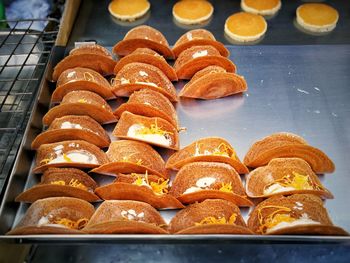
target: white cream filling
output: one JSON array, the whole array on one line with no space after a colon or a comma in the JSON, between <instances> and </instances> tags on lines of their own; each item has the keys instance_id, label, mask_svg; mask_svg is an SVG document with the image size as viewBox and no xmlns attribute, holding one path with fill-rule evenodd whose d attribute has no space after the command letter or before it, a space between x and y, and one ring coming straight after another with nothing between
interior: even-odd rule
<instances>
[{"instance_id":1,"label":"white cream filling","mask_svg":"<svg viewBox=\"0 0 350 263\"><path fill-rule=\"evenodd\" d=\"M183 194L187 194L203 190L208 189L216 180L216 178L212 177L204 177L197 180L197 181L195 185L185 190Z\"/></svg>"},{"instance_id":2,"label":"white cream filling","mask_svg":"<svg viewBox=\"0 0 350 263\"><path fill-rule=\"evenodd\" d=\"M286 187L279 185L281 184L275 183L271 185L265 189L264 190L263 194L265 195L277 193L289 191L296 190L295 188L290 186Z\"/></svg>"},{"instance_id":3,"label":"white cream filling","mask_svg":"<svg viewBox=\"0 0 350 263\"><path fill-rule=\"evenodd\" d=\"M130 80L128 79L126 79L122 77L120 80L121 84L129 84L130 82Z\"/></svg>"},{"instance_id":4,"label":"white cream filling","mask_svg":"<svg viewBox=\"0 0 350 263\"><path fill-rule=\"evenodd\" d=\"M298 219L292 222L281 222L274 226L266 230L266 233L270 233L270 232L285 228L301 225L316 225L321 223L316 221L315 221L309 218L307 214L305 213L303 213L301 218Z\"/></svg>"},{"instance_id":5,"label":"white cream filling","mask_svg":"<svg viewBox=\"0 0 350 263\"><path fill-rule=\"evenodd\" d=\"M69 228L64 225L51 223L50 224L48 217L46 216L42 216L38 222L37 225L38 227L45 226L57 227L64 228Z\"/></svg>"},{"instance_id":6,"label":"white cream filling","mask_svg":"<svg viewBox=\"0 0 350 263\"><path fill-rule=\"evenodd\" d=\"M201 50L203 51L198 51L193 54L192 57L193 58L201 57L206 56L208 55L208 51L206 50Z\"/></svg>"},{"instance_id":7,"label":"white cream filling","mask_svg":"<svg viewBox=\"0 0 350 263\"><path fill-rule=\"evenodd\" d=\"M54 159L49 162L50 163L67 163L67 160L65 159L69 158L72 162L77 163L78 163L99 164L97 159L95 155L91 154L91 153L84 150L80 150L76 151L72 151L65 154L65 158L64 156L60 154Z\"/></svg>"},{"instance_id":8,"label":"white cream filling","mask_svg":"<svg viewBox=\"0 0 350 263\"><path fill-rule=\"evenodd\" d=\"M139 75L145 77L149 76L148 75L146 72L141 70L140 72L139 70Z\"/></svg>"},{"instance_id":9,"label":"white cream filling","mask_svg":"<svg viewBox=\"0 0 350 263\"><path fill-rule=\"evenodd\" d=\"M169 136L157 134L140 134L139 131L146 127L145 126L140 124L134 124L129 127L127 134L128 137L140 139L157 144L166 146L170 146L172 143L171 137Z\"/></svg>"},{"instance_id":10,"label":"white cream filling","mask_svg":"<svg viewBox=\"0 0 350 263\"><path fill-rule=\"evenodd\" d=\"M68 121L66 121L62 123L60 128L63 129L83 129L83 127L79 124L72 123Z\"/></svg>"},{"instance_id":11,"label":"white cream filling","mask_svg":"<svg viewBox=\"0 0 350 263\"><path fill-rule=\"evenodd\" d=\"M121 211L121 215L122 217L127 219L130 220L140 219L144 218L144 212L142 212L138 214L137 214L135 210L131 209L127 210L125 210Z\"/></svg>"},{"instance_id":12,"label":"white cream filling","mask_svg":"<svg viewBox=\"0 0 350 263\"><path fill-rule=\"evenodd\" d=\"M201 156L214 155L212 151L206 150L205 149L203 153L200 153L200 151L199 147L196 147L195 150L194 156ZM225 154L220 154L220 156L230 157L228 153L223 153Z\"/></svg>"}]
</instances>

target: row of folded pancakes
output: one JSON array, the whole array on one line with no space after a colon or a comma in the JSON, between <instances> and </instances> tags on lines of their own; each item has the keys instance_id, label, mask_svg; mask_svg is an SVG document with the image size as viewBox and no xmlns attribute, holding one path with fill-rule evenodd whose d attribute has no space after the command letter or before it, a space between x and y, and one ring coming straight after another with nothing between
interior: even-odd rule
<instances>
[{"instance_id":1,"label":"row of folded pancakes","mask_svg":"<svg viewBox=\"0 0 350 263\"><path fill-rule=\"evenodd\" d=\"M112 68L116 75L111 86L101 75L111 75L111 66L103 61L94 64L93 68L87 69L91 54L102 56L111 63L111 57L106 50L98 46L86 46L73 50L65 60L72 56L87 55L71 61L83 61L72 69L58 64L53 75L58 81L52 97L53 102L62 101L60 105L54 107L44 116L43 122L50 127L33 141L33 148L37 149L37 165L33 172L44 172L41 183L18 196L17 201L34 202L27 213L33 221L29 222L26 215L20 224L10 234L46 231L54 232L58 225L89 233L178 233L254 233L246 225L237 206L253 206L252 201L247 196L239 175L248 173L248 169L238 158L234 150L227 141L220 138L206 138L193 143L171 156L166 165L158 152L144 142L171 149L178 149L178 132L179 126L175 110L170 101L177 100L171 81L177 78L188 78L197 70L198 78L216 70L222 71L218 65L203 66L211 57L210 47L215 47L220 54L213 55L213 61L219 61L220 66L235 68L224 59L225 47L220 50L220 44L213 39L209 39L205 50L190 48L199 48L195 45L188 48L188 42L197 41L193 31L186 34L187 42L181 43L180 38L173 50L158 48L153 38L150 45L149 38L153 37L166 48L167 42L160 32L152 31L144 36L131 30L123 41L114 46L114 52L120 55L126 55ZM54 211L60 210L61 205L68 203L79 206L79 202L92 202L100 199L110 200L102 203L93 215L89 212L81 218L69 218L69 212L56 216ZM118 175L113 183L98 187L88 174L75 168L93 168L92 172L108 175ZM180 211L170 223L169 228L155 208L181 208L190 203L195 203ZM180 51L183 44L185 48L180 52L175 63L175 72L166 62L164 58L147 48L151 48L169 57L166 52L176 54L176 46ZM129 100L113 112L104 99L112 99L116 96L130 96ZM111 143L107 133L100 125L116 121L120 119L113 132L115 136L122 139ZM333 197L312 174L312 186L320 187L313 192L324 197ZM168 169L180 170L170 189ZM144 78L154 74L159 77L157 84L147 82ZM34 219L30 215L31 210L37 209L44 212L36 214L41 217ZM190 54L195 62L190 68L186 61L186 54ZM316 218L315 222L328 226L329 222ZM197 63L193 54L206 58ZM248 196L254 198L256 193L251 194L246 184ZM62 204L59 200L63 197L51 197L66 195ZM109 146L107 153L99 149ZM47 207L52 208L53 214L47 215L49 211ZM320 208L322 219L326 211ZM158 58L154 60L148 59L147 55ZM263 234L267 232L253 230L257 233ZM123 201L116 201L111 199L126 199ZM196 74L189 83L196 80ZM50 198L39 200L45 196ZM52 230L44 230L47 226ZM90 207L85 204L80 207ZM129 39L128 35L135 35ZM81 198L87 201L75 199Z\"/></svg>"},{"instance_id":2,"label":"row of folded pancakes","mask_svg":"<svg viewBox=\"0 0 350 263\"><path fill-rule=\"evenodd\" d=\"M141 156L134 156L139 173L119 175L113 184L97 187L90 183L91 188L95 187L95 193L106 199L129 199L138 201L106 201L98 209L93 218L96 225L90 223L82 229L82 233L168 233L166 232L188 234L218 233L235 234L315 234L346 235L345 231L333 225L320 198L332 198L332 194L321 184L312 167L318 171L334 171L333 162L321 151L309 145L301 138L293 134L279 133L267 137L253 145L245 156L244 163L240 162L233 149L226 141L220 138L206 138L192 143L171 156L165 166L167 168L179 170L170 189L156 175L148 175L147 171L156 170L160 173L165 171L164 166L151 168L141 167L155 163L144 163L140 157L153 150L150 146ZM246 165L257 167L251 161L251 156L264 155L266 164L250 172L246 179L246 194L252 198L270 197L256 206L250 214L247 227L237 206L252 206L251 201L247 198L240 178L236 170L245 173ZM139 201L147 202L156 208L175 207L179 204L191 204L176 214L168 227L154 208ZM114 174L122 169L129 170L128 166L121 168L115 165L104 171L98 171L102 166L94 170L101 173ZM299 144L305 145L303 150L286 151L282 149L287 145L292 147ZM147 209L157 214L156 219L146 216L143 209ZM111 146L120 143L141 143L128 141L112 142ZM305 151L314 151L318 154L305 154ZM15 234L22 229L18 228L9 233ZM280 139L279 143L275 144L274 137ZM47 222L47 216L45 216L41 222ZM55 173L49 169L44 173ZM323 167L313 165L319 162ZM127 206L128 210L119 210ZM138 223L126 222L136 220ZM115 214L111 211L120 211ZM56 224L61 221L56 219ZM75 226L81 225L71 223Z\"/></svg>"}]
</instances>

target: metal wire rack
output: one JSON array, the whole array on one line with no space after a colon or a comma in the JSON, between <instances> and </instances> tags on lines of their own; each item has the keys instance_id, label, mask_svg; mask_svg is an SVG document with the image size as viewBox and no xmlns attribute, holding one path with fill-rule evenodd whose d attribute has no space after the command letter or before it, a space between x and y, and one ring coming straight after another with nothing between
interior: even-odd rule
<instances>
[{"instance_id":1,"label":"metal wire rack","mask_svg":"<svg viewBox=\"0 0 350 263\"><path fill-rule=\"evenodd\" d=\"M0 20L0 24L5 23L11 25L11 29L0 29L0 133L0 193L2 192L7 178L12 167L33 105L36 97L36 94L58 32L59 21L55 19L32 19L28 20L4 21ZM36 30L38 23L46 23L45 29L41 31Z\"/></svg>"}]
</instances>

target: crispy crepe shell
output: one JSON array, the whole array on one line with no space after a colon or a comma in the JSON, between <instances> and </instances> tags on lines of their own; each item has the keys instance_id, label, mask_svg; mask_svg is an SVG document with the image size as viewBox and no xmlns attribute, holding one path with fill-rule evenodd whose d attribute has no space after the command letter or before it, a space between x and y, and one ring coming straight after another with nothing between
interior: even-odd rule
<instances>
[{"instance_id":1,"label":"crispy crepe shell","mask_svg":"<svg viewBox=\"0 0 350 263\"><path fill-rule=\"evenodd\" d=\"M111 123L116 121L116 118L113 113L111 108L102 97L92 92L83 90L79 90L75 91L72 91L66 94L63 99L60 105L55 106L48 111L43 118L43 125L50 125L56 117L57 118L68 115L85 115L89 116L94 119L101 124Z\"/></svg>"},{"instance_id":2,"label":"crispy crepe shell","mask_svg":"<svg viewBox=\"0 0 350 263\"><path fill-rule=\"evenodd\" d=\"M247 83L243 77L234 73L227 73L223 68L216 66L209 66L197 72L193 77L183 88L179 93L179 97L184 97L200 99L215 99L224 97L243 92L247 90ZM217 70L217 68L221 68L223 70Z\"/></svg>"},{"instance_id":3,"label":"crispy crepe shell","mask_svg":"<svg viewBox=\"0 0 350 263\"><path fill-rule=\"evenodd\" d=\"M97 72L93 70L86 68L78 67L76 68L68 69L63 72L59 77L57 83L56 88L52 94L51 101L55 103L60 102L65 95L71 91L78 90L85 90L93 92L99 95L107 100L116 98L112 91L109 82L101 75Z\"/></svg>"},{"instance_id":4,"label":"crispy crepe shell","mask_svg":"<svg viewBox=\"0 0 350 263\"><path fill-rule=\"evenodd\" d=\"M107 133L98 122L88 116L83 116L69 115L54 119L48 129L37 136L33 141L31 145L32 149L37 149L40 145L62 141L71 140L83 140L91 143L101 148L108 147L110 143L110 139ZM65 122L69 122L73 124L79 124L83 129L73 128L61 128L61 125Z\"/></svg>"},{"instance_id":5,"label":"crispy crepe shell","mask_svg":"<svg viewBox=\"0 0 350 263\"><path fill-rule=\"evenodd\" d=\"M94 212L94 207L89 203L80 199L69 197L50 197L52 198L41 199L36 201L29 207L24 216L16 227L7 233L7 235L15 235L50 234L83 234L80 230L70 229L65 227L48 225L38 226L39 221L44 217L48 218L49 223L53 224L56 219L66 218L75 221L84 218L90 219Z\"/></svg>"},{"instance_id":6,"label":"crispy crepe shell","mask_svg":"<svg viewBox=\"0 0 350 263\"><path fill-rule=\"evenodd\" d=\"M126 65L118 72L113 82L112 87L113 91L117 96L126 97L130 96L133 92L142 89L150 89L161 93L169 99L170 101L175 102L178 100L175 87L163 72L158 68L154 66L144 63L134 62Z\"/></svg>"},{"instance_id":7,"label":"crispy crepe shell","mask_svg":"<svg viewBox=\"0 0 350 263\"><path fill-rule=\"evenodd\" d=\"M166 164L166 169L178 170L186 164L194 162L220 162L229 164L240 174L245 174L249 172L247 168L239 159L237 155L233 151L234 158L225 156L215 155L195 155L197 150L196 149L197 147L201 148L201 151L208 150L211 152L219 146L219 145L224 144L232 148L230 144L225 140L221 138L217 137L206 137L208 138L203 138L196 141L187 146L170 156Z\"/></svg>"},{"instance_id":8,"label":"crispy crepe shell","mask_svg":"<svg viewBox=\"0 0 350 263\"><path fill-rule=\"evenodd\" d=\"M155 117L146 117L138 115L133 114L126 111L122 113L122 114L112 134L116 137L126 139L134 140L143 142L160 147L169 149L178 150L179 148L179 141L177 129L173 125L167 121L161 118ZM158 143L151 141L142 138L129 136L128 132L131 126L137 124L139 124L149 128L153 125L157 125L161 129L168 133L169 138L171 138L171 143L169 146Z\"/></svg>"},{"instance_id":9,"label":"crispy crepe shell","mask_svg":"<svg viewBox=\"0 0 350 263\"><path fill-rule=\"evenodd\" d=\"M207 45L212 46L219 51L222 56L227 57L228 57L230 53L226 47L220 42L216 41L216 40L213 34L207 30L203 29L195 29L190 31L189 31L181 36L176 42L172 50L176 59L181 53L181 52L191 47L196 46L202 46Z\"/></svg>"},{"instance_id":10,"label":"crispy crepe shell","mask_svg":"<svg viewBox=\"0 0 350 263\"><path fill-rule=\"evenodd\" d=\"M171 188L170 193L180 201L185 204L203 201L206 199L224 199L232 202L239 206L252 206L253 204L247 197L241 180L238 174L230 165L222 163L198 162L187 164L180 169L176 176ZM199 187L196 184L199 179L205 178L206 177L214 178L217 180L206 188L190 193L183 193L188 189L192 187ZM231 184L232 188L232 193L220 191L222 184Z\"/></svg>"},{"instance_id":11,"label":"crispy crepe shell","mask_svg":"<svg viewBox=\"0 0 350 263\"><path fill-rule=\"evenodd\" d=\"M65 70L78 67L88 68L93 70L103 75L113 75L113 70L116 64L112 57L106 49L98 45L84 45L71 51L69 56L66 57L62 60L55 66L54 71L52 77L53 81L57 81L59 77Z\"/></svg>"},{"instance_id":12,"label":"crispy crepe shell","mask_svg":"<svg viewBox=\"0 0 350 263\"><path fill-rule=\"evenodd\" d=\"M180 234L254 234L246 225L241 215L239 208L234 204L228 201L219 199L209 199L200 203L196 203L188 206L184 209L178 212L172 219L169 225L169 229L171 233ZM209 224L195 225L200 222L205 218L210 217L220 218L224 217L228 221L232 214L236 214L237 216L234 224Z\"/></svg>"},{"instance_id":13,"label":"crispy crepe shell","mask_svg":"<svg viewBox=\"0 0 350 263\"><path fill-rule=\"evenodd\" d=\"M260 203L252 211L248 220L248 226L253 232L257 233L260 225L259 221L258 210L266 206L271 206L286 207L292 210L292 214L298 218L303 214L306 213L309 218L320 223L321 224L311 224L288 227L281 228L277 230L267 233L270 235L288 234L293 235L297 234L300 235L310 234L315 235L349 235L346 231L339 227L333 225L327 211L323 205L322 201L318 196L310 194L296 194L286 197L278 196L271 197ZM278 209L279 208L267 208L261 210L261 215L263 219ZM302 204L302 209L300 210L295 207L297 203Z\"/></svg>"},{"instance_id":14,"label":"crispy crepe shell","mask_svg":"<svg viewBox=\"0 0 350 263\"><path fill-rule=\"evenodd\" d=\"M155 194L151 189L145 186L138 186L133 184L121 182L114 182L114 183L99 187L94 191L98 196L105 200L132 200L144 202L149 204L157 209L175 209L184 208L181 202L171 195L167 194L159 195Z\"/></svg>"},{"instance_id":15,"label":"crispy crepe shell","mask_svg":"<svg viewBox=\"0 0 350 263\"><path fill-rule=\"evenodd\" d=\"M149 145L145 143L129 140L120 140L111 143L107 152L106 153L110 161L110 162L92 170L92 172L108 175L112 175L115 176L119 173L145 173L147 170L149 174L153 174L161 177L166 179L170 177L169 176L165 168L164 161L157 151L156 151ZM141 164L137 163L141 160Z\"/></svg>"},{"instance_id":16,"label":"crispy crepe shell","mask_svg":"<svg viewBox=\"0 0 350 263\"><path fill-rule=\"evenodd\" d=\"M120 59L117 63L114 69L114 72L116 76L118 73L125 65L136 62L144 63L152 65L158 68L167 76L170 81L177 81L178 79L175 71L167 62L164 58L164 57L160 55L156 52L148 48L138 48L130 54Z\"/></svg>"},{"instance_id":17,"label":"crispy crepe shell","mask_svg":"<svg viewBox=\"0 0 350 263\"><path fill-rule=\"evenodd\" d=\"M73 197L84 200L90 202L95 202L99 200L99 197L93 193L98 184L88 175L82 171L77 169L71 168L50 168L46 170L41 178L41 183L38 184L17 196L15 200L17 202L25 202L32 203L39 199L51 197ZM71 186L69 184L72 179L75 179L89 189L87 190ZM56 181L64 181L66 185L51 184Z\"/></svg>"},{"instance_id":18,"label":"crispy crepe shell","mask_svg":"<svg viewBox=\"0 0 350 263\"><path fill-rule=\"evenodd\" d=\"M314 194L319 196L323 198L334 198L331 192L325 188L324 188L322 184L307 162L302 159L298 158L277 158L270 161L267 166L257 168L249 173L246 178L246 192L249 197L254 198L268 197L276 195L304 194ZM312 183L312 185L316 185L320 186L322 190L319 189L292 190L275 193L268 194L264 194L265 187L279 179L287 175L292 175L294 171L295 172L302 175L307 175Z\"/></svg>"},{"instance_id":19,"label":"crispy crepe shell","mask_svg":"<svg viewBox=\"0 0 350 263\"><path fill-rule=\"evenodd\" d=\"M114 53L120 56L124 56L128 55L138 48L148 48L153 50L162 55L166 58L173 59L174 55L166 39L161 32L149 26L142 25L132 29L125 35L124 39L116 44L113 48Z\"/></svg>"},{"instance_id":20,"label":"crispy crepe shell","mask_svg":"<svg viewBox=\"0 0 350 263\"><path fill-rule=\"evenodd\" d=\"M123 112L127 111L131 113L148 117L158 117L163 119L171 123L175 128L179 129L178 123L178 119L176 111L174 107L170 101L166 97L160 93L149 89L142 89L131 94L127 102L118 107L114 113L119 119Z\"/></svg>"},{"instance_id":21,"label":"crispy crepe shell","mask_svg":"<svg viewBox=\"0 0 350 263\"><path fill-rule=\"evenodd\" d=\"M48 144L44 144L39 147L37 151L36 160L36 166L33 171L35 173L40 173L44 171L50 167L65 167L88 168L93 168L103 164L108 163L108 158L106 154L100 149L96 146L92 144L85 141L79 140L74 140L70 141L66 141L55 143ZM72 161L70 162L66 162L52 163L46 162L46 160L55 159L57 156L55 148L57 149L57 147L61 148L57 152L62 151L58 154L66 154L70 152L83 151L95 156L97 160L98 164L77 162Z\"/></svg>"},{"instance_id":22,"label":"crispy crepe shell","mask_svg":"<svg viewBox=\"0 0 350 263\"><path fill-rule=\"evenodd\" d=\"M223 68L228 72L235 73L236 71L236 67L234 63L225 57L221 56L217 50L211 46L194 46L185 50L181 53L176 61L175 60L174 68L179 79L191 79L194 74L199 71L209 66L214 65L219 66Z\"/></svg>"},{"instance_id":23,"label":"crispy crepe shell","mask_svg":"<svg viewBox=\"0 0 350 263\"><path fill-rule=\"evenodd\" d=\"M244 159L244 164L254 168L265 165L273 158L280 158L295 157L303 159L308 162L315 173L329 173L334 172L335 168L334 164L330 158L323 152L317 148L308 145L304 139L297 135L290 133L282 132L273 134L272 134L254 143L248 151Z\"/></svg>"},{"instance_id":24,"label":"crispy crepe shell","mask_svg":"<svg viewBox=\"0 0 350 263\"><path fill-rule=\"evenodd\" d=\"M91 234L120 234L124 233L131 234L165 234L169 233L161 227L167 225L161 216L158 211L148 204L142 202L126 200L109 200L102 203L91 218L89 222L82 231ZM131 210L135 211L136 216L133 218L142 218L142 221L131 220L127 219L128 213L123 218L122 211L127 212ZM137 217L142 213L144 217Z\"/></svg>"}]
</instances>

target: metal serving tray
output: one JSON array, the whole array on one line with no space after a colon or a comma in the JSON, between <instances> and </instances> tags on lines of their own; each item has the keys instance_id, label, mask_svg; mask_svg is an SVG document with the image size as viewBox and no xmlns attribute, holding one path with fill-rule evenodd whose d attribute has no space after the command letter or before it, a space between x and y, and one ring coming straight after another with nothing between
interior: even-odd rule
<instances>
[{"instance_id":1,"label":"metal serving tray","mask_svg":"<svg viewBox=\"0 0 350 263\"><path fill-rule=\"evenodd\" d=\"M242 160L251 143L274 132L287 131L301 135L312 145L321 149L327 153L336 165L336 173L320 176L323 183L335 196L335 200L326 200L326 206L334 223L350 232L350 211L347 203L350 198L350 192L348 188L350 170L348 154L350 147L350 73L350 45L319 45L315 46L228 46L232 59L238 67L238 73L246 77L249 89L247 93L216 100L207 101L182 99L176 106L181 126L186 127L187 131L180 133L180 143L182 147L202 137L219 136L226 138L233 146ZM31 173L34 163L35 152L29 149L31 142L43 129L41 119L50 107L50 96L54 88L48 80L51 76L53 66L64 57L66 49L55 47L40 86L38 98L30 118L25 135L0 208L0 239L13 242L135 242L186 242L190 241L225 242L350 242L350 237L328 236L275 236L203 235L54 235L8 236L3 235L17 224L24 214L29 205L14 202L15 197L21 192L39 182L40 176ZM160 211L168 223L175 211ZM95 179L100 183L112 178L97 175ZM119 99L112 103L113 109L124 100ZM243 215L246 219L250 209L241 209ZM184 82L180 82L176 84L178 90L183 86ZM162 151L163 156L167 156L171 151ZM107 130L113 129L114 125L107 125Z\"/></svg>"}]
</instances>

